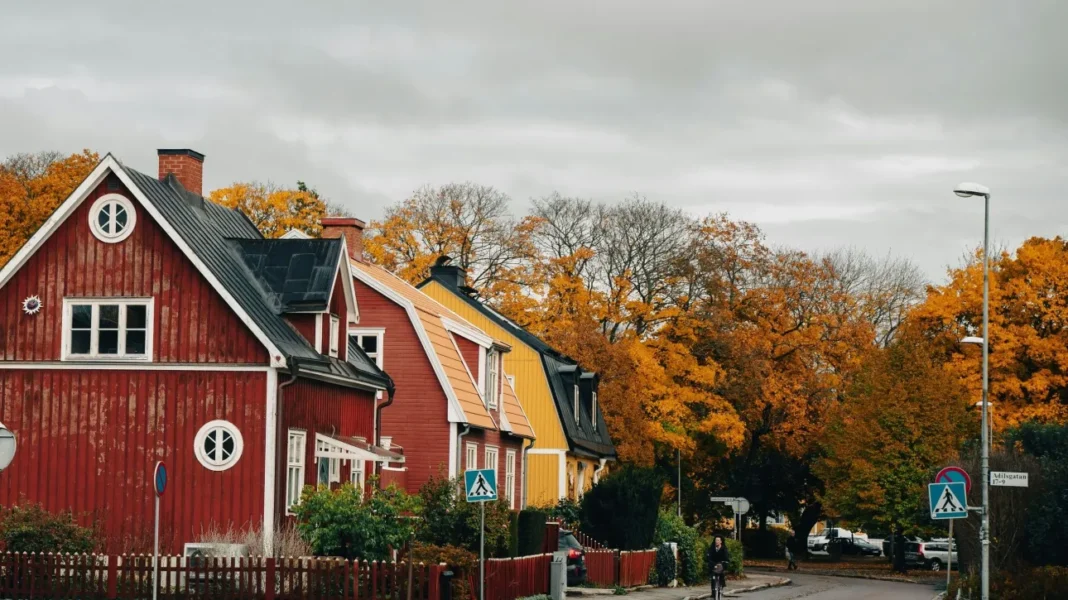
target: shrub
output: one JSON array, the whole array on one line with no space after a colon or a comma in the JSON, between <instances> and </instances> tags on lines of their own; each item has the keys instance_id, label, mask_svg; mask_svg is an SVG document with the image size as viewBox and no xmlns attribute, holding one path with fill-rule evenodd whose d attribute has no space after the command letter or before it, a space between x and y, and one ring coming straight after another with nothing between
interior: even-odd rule
<instances>
[{"instance_id":1,"label":"shrub","mask_svg":"<svg viewBox=\"0 0 1068 600\"><path fill-rule=\"evenodd\" d=\"M561 499L555 504L543 509L548 516L550 520L558 520L567 527L576 527L580 525L582 516L581 513L581 505L572 499Z\"/></svg>"},{"instance_id":2,"label":"shrub","mask_svg":"<svg viewBox=\"0 0 1068 600\"><path fill-rule=\"evenodd\" d=\"M655 470L626 466L602 480L585 495L582 502L582 515L581 524L584 532L612 548L623 550L640 550L650 548L655 536L660 497L663 490L663 479Z\"/></svg>"},{"instance_id":3,"label":"shrub","mask_svg":"<svg viewBox=\"0 0 1068 600\"><path fill-rule=\"evenodd\" d=\"M1068 588L1068 568L1051 566L1028 568L1016 572L996 571L991 575L991 597L1003 600L1050 600L1064 597L1064 590ZM959 592L961 598L979 598L981 581L978 573L972 572L952 580L947 594L947 598L956 598Z\"/></svg>"},{"instance_id":4,"label":"shrub","mask_svg":"<svg viewBox=\"0 0 1068 600\"><path fill-rule=\"evenodd\" d=\"M441 546L416 542L412 547L412 556L414 561L429 564L436 564L445 563L455 574L451 582L452 597L456 600L472 600L472 591L468 575L475 574L478 567L478 556L467 549L449 545Z\"/></svg>"},{"instance_id":5,"label":"shrub","mask_svg":"<svg viewBox=\"0 0 1068 600\"><path fill-rule=\"evenodd\" d=\"M676 560L672 549L669 545L663 544L658 547L656 554L655 571L655 584L664 587L668 585L676 579Z\"/></svg>"},{"instance_id":6,"label":"shrub","mask_svg":"<svg viewBox=\"0 0 1068 600\"><path fill-rule=\"evenodd\" d=\"M444 477L433 477L420 490L423 519L418 531L418 539L424 543L442 546L449 545L459 546L474 552L479 550L481 509L478 503L468 503L462 493L462 483L459 478L451 480ZM510 511L507 501L502 498L495 502L485 503L485 543L487 556L506 556L508 551L508 532Z\"/></svg>"},{"instance_id":7,"label":"shrub","mask_svg":"<svg viewBox=\"0 0 1068 600\"><path fill-rule=\"evenodd\" d=\"M770 559L784 558L785 554L786 543L790 536L790 532L785 529L772 527L762 531L758 529L746 530L743 536L743 546L747 555L753 558Z\"/></svg>"},{"instance_id":8,"label":"shrub","mask_svg":"<svg viewBox=\"0 0 1068 600\"><path fill-rule=\"evenodd\" d=\"M729 554L729 560L727 569L728 575L741 576L744 572L743 565L745 553L741 542L734 539L725 539L725 544Z\"/></svg>"},{"instance_id":9,"label":"shrub","mask_svg":"<svg viewBox=\"0 0 1068 600\"><path fill-rule=\"evenodd\" d=\"M419 500L392 485L385 490L375 490L367 494L348 483L333 491L323 487L318 489L306 488L299 505L293 508L302 537L309 542L316 556L336 556L348 559L385 560L391 548L400 548L409 540L415 525L409 517L418 512Z\"/></svg>"},{"instance_id":10,"label":"shrub","mask_svg":"<svg viewBox=\"0 0 1068 600\"><path fill-rule=\"evenodd\" d=\"M7 552L64 553L90 553L95 547L97 542L92 530L79 526L70 512L55 514L48 512L39 504L30 504L11 508L3 512L0 528L0 538Z\"/></svg>"},{"instance_id":11,"label":"shrub","mask_svg":"<svg viewBox=\"0 0 1068 600\"><path fill-rule=\"evenodd\" d=\"M686 525L685 521L673 511L665 509L661 511L658 520L655 542L660 543L674 542L678 544L679 560L679 571L678 576L686 585L694 585L701 581L704 570L704 556L699 547L700 536L695 529Z\"/></svg>"},{"instance_id":12,"label":"shrub","mask_svg":"<svg viewBox=\"0 0 1068 600\"><path fill-rule=\"evenodd\" d=\"M508 557L513 558L519 556L518 551L519 544L518 529L518 513L512 511L509 515L508 540Z\"/></svg>"},{"instance_id":13,"label":"shrub","mask_svg":"<svg viewBox=\"0 0 1068 600\"><path fill-rule=\"evenodd\" d=\"M214 523L201 531L196 540L202 543L225 544L241 544L248 547L251 555L258 556L267 556L265 540L260 529L254 528L238 529L231 524L224 530ZM304 557L313 555L313 551L309 543L302 537L297 527L289 522L287 522L274 531L272 538L272 555L277 558L282 557Z\"/></svg>"},{"instance_id":14,"label":"shrub","mask_svg":"<svg viewBox=\"0 0 1068 600\"><path fill-rule=\"evenodd\" d=\"M545 513L538 510L527 509L520 512L517 520L518 532L518 556L525 556L541 554L544 548L544 541L547 517Z\"/></svg>"}]
</instances>

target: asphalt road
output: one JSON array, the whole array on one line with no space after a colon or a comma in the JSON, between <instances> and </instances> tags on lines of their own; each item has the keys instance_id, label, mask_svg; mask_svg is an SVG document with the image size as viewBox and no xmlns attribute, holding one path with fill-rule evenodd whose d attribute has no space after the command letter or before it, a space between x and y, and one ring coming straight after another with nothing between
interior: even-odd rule
<instances>
[{"instance_id":1,"label":"asphalt road","mask_svg":"<svg viewBox=\"0 0 1068 600\"><path fill-rule=\"evenodd\" d=\"M839 577L831 577L801 574L791 572L780 574L791 579L791 585L752 592L737 596L749 600L793 600L797 599L816 600L932 600L938 593L933 586Z\"/></svg>"}]
</instances>

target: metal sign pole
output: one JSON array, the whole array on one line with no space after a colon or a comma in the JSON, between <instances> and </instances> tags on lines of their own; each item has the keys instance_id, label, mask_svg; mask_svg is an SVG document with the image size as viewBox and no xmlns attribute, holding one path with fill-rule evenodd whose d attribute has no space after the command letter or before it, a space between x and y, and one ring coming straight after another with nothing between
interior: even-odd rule
<instances>
[{"instance_id":1,"label":"metal sign pole","mask_svg":"<svg viewBox=\"0 0 1068 600\"><path fill-rule=\"evenodd\" d=\"M947 570L947 594L950 585L953 560L953 528L954 520L950 520L949 527L948 547Z\"/></svg>"},{"instance_id":2,"label":"metal sign pole","mask_svg":"<svg viewBox=\"0 0 1068 600\"><path fill-rule=\"evenodd\" d=\"M485 588L485 573L484 568L485 564L484 547L485 517L485 501L480 502L481 508L480 546L480 600L485 600L484 596Z\"/></svg>"},{"instance_id":3,"label":"metal sign pole","mask_svg":"<svg viewBox=\"0 0 1068 600\"><path fill-rule=\"evenodd\" d=\"M159 531L160 509L160 497L157 493L155 500L155 514L154 537L153 575L153 591L152 596L153 600L157 600L158 596L158 573L159 551Z\"/></svg>"}]
</instances>

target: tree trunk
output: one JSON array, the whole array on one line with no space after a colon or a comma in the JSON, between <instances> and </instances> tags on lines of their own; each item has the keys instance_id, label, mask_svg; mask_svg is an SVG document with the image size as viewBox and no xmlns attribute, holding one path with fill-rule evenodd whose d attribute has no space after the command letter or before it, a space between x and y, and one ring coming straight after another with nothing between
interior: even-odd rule
<instances>
[{"instance_id":1,"label":"tree trunk","mask_svg":"<svg viewBox=\"0 0 1068 600\"><path fill-rule=\"evenodd\" d=\"M900 573L905 573L907 569L905 558L905 540L900 526L895 524L892 529L891 548L893 559L893 566L894 570Z\"/></svg>"},{"instance_id":2,"label":"tree trunk","mask_svg":"<svg viewBox=\"0 0 1068 600\"><path fill-rule=\"evenodd\" d=\"M800 554L807 557L808 547L807 539L809 534L822 515L822 505L817 502L806 506L801 514L799 521L794 526L794 542L796 550L796 554Z\"/></svg>"}]
</instances>

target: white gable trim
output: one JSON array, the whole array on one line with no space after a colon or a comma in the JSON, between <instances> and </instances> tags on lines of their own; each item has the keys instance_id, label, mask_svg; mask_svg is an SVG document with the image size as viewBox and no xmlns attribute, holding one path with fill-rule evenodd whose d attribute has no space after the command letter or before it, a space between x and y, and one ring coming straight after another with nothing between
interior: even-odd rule
<instances>
[{"instance_id":1,"label":"white gable trim","mask_svg":"<svg viewBox=\"0 0 1068 600\"><path fill-rule=\"evenodd\" d=\"M357 301L352 280L352 269L349 263L349 258L345 237L340 238L342 244L336 276L340 276L343 282L343 287L347 302L347 310L345 326L347 327L349 323L359 323L359 313ZM332 300L333 288L332 284L330 295L328 299L327 309L329 312L330 301Z\"/></svg>"},{"instance_id":2,"label":"white gable trim","mask_svg":"<svg viewBox=\"0 0 1068 600\"><path fill-rule=\"evenodd\" d=\"M448 421L453 422L467 423L467 418L456 396L425 330L416 312L414 304L373 277L365 273L359 267L351 267L351 271L354 277L391 300L396 304L404 308L415 330L426 355L432 366L441 387L445 393L448 400Z\"/></svg>"},{"instance_id":3,"label":"white gable trim","mask_svg":"<svg viewBox=\"0 0 1068 600\"><path fill-rule=\"evenodd\" d=\"M441 317L441 320L446 329L451 332L459 335L475 343L483 348L490 348L493 344L493 339L488 335L469 324L456 321L446 317Z\"/></svg>"},{"instance_id":4,"label":"white gable trim","mask_svg":"<svg viewBox=\"0 0 1068 600\"><path fill-rule=\"evenodd\" d=\"M197 256L127 175L113 156L108 154L90 174L4 267L0 272L0 289L4 286L25 263L103 180L110 173L114 173L148 213L173 241L260 342L269 351L271 367L283 367L287 365L281 353L276 347Z\"/></svg>"},{"instance_id":5,"label":"white gable trim","mask_svg":"<svg viewBox=\"0 0 1068 600\"><path fill-rule=\"evenodd\" d=\"M450 336L450 339L468 375L469 379L474 386L481 402L482 402L490 419L493 424L495 429L499 429L497 422L493 417L492 413L487 404L483 389L484 386L480 385L472 373L463 356L454 337ZM486 369L480 369L480 378L482 373Z\"/></svg>"}]
</instances>

